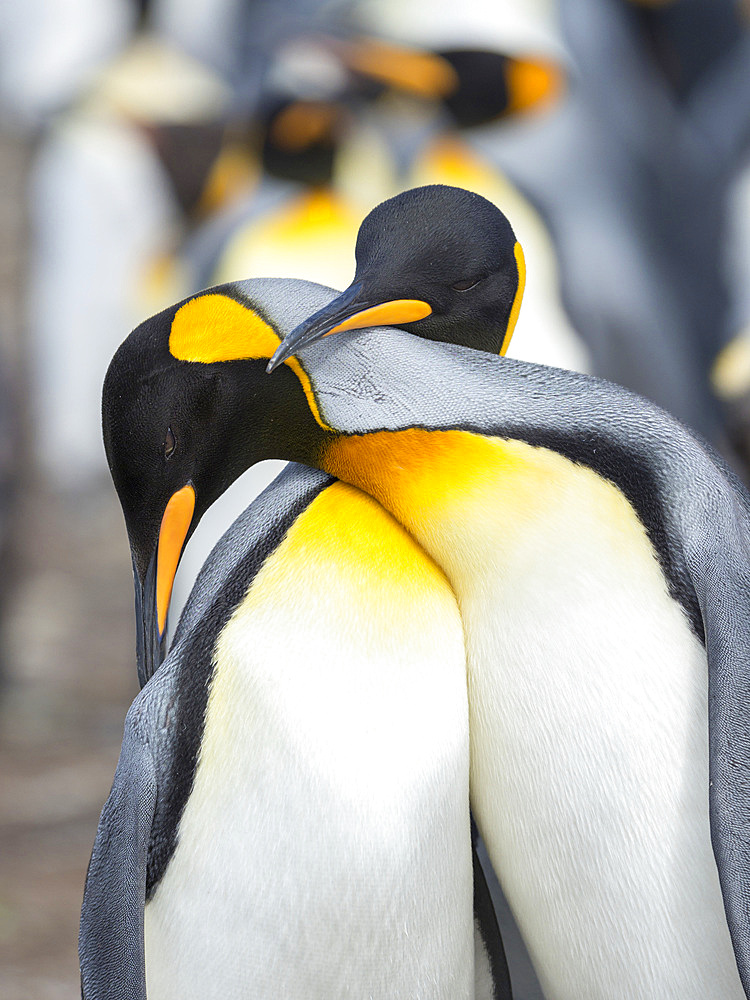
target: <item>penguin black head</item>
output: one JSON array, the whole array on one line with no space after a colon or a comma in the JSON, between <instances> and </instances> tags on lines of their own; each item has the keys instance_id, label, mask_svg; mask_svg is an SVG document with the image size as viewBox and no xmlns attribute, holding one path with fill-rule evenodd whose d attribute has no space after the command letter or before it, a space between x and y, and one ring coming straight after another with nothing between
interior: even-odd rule
<instances>
[{"instance_id":1,"label":"penguin black head","mask_svg":"<svg viewBox=\"0 0 750 1000\"><path fill-rule=\"evenodd\" d=\"M495 205L474 192L442 185L431 185L405 191L374 208L361 224L356 245L356 272L352 284L338 298L300 324L283 342L269 364L269 371L305 345L331 333L377 325L395 325L428 339L454 343L503 354L507 348L519 312L525 279L523 252L507 219Z\"/></svg>"},{"instance_id":2,"label":"penguin black head","mask_svg":"<svg viewBox=\"0 0 750 1000\"><path fill-rule=\"evenodd\" d=\"M281 372L283 385L273 387L263 373L269 357L280 341L280 334L243 298L234 284L212 289L160 313L137 327L115 353L105 378L102 403L103 435L108 462L125 518L131 550L136 594L138 680L144 685L164 657L166 620L174 577L183 548L206 509L250 466L266 458L293 456L298 448L308 455L323 432L310 409L295 360Z\"/></svg>"},{"instance_id":3,"label":"penguin black head","mask_svg":"<svg viewBox=\"0 0 750 1000\"><path fill-rule=\"evenodd\" d=\"M241 284L221 285L175 305L138 326L116 352L106 376L103 395L103 431L107 457L126 520L135 577L139 679L145 683L163 658L167 613L173 580L185 544L205 511L249 466L269 457L309 462L332 432L321 419L308 377L292 351L335 330L395 323L425 337L494 351L505 350L519 309L523 285L523 256L507 220L489 201L461 189L437 186L409 191L376 208L362 224L357 243L357 270L353 285L293 331L276 329L263 313L254 291L252 302ZM280 313L299 318L320 302L324 290L311 284L271 282L267 291ZM273 380L263 374L272 354L275 366L285 362Z\"/></svg>"}]
</instances>

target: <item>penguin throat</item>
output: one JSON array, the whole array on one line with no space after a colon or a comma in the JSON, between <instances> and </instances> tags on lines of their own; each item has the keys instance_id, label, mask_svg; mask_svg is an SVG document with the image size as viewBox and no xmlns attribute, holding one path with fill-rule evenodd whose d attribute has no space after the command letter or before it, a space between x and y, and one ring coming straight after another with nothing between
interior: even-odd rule
<instances>
[{"instance_id":1,"label":"penguin throat","mask_svg":"<svg viewBox=\"0 0 750 1000\"><path fill-rule=\"evenodd\" d=\"M428 340L453 344L458 343L471 348L497 354L502 352L503 345L511 339L507 334L508 329L507 316L498 321L498 316L484 317L480 314L472 317L471 322L463 322L461 330L461 338L457 341L455 317L450 315L442 316L438 314L432 314L424 319L411 323L403 323L399 324L402 329Z\"/></svg>"},{"instance_id":2,"label":"penguin throat","mask_svg":"<svg viewBox=\"0 0 750 1000\"><path fill-rule=\"evenodd\" d=\"M579 532L585 545L593 523L598 527L597 554L605 562L621 560L626 538L661 578L661 571L648 535L628 500L613 484L589 468L578 465L554 451L521 441L485 436L462 430L439 431L414 428L335 438L325 446L321 464L326 471L372 495L417 539L447 574L460 598L461 583L488 561L506 564L508 573L523 572L524 557L554 564L557 532Z\"/></svg>"}]
</instances>

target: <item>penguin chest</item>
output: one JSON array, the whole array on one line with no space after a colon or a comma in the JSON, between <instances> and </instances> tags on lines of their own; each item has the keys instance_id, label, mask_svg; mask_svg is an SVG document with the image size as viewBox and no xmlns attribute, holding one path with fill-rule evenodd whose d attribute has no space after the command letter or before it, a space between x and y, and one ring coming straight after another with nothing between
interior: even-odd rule
<instances>
[{"instance_id":1,"label":"penguin chest","mask_svg":"<svg viewBox=\"0 0 750 1000\"><path fill-rule=\"evenodd\" d=\"M627 499L609 481L547 449L459 432L411 431L403 442L362 462L349 441L326 467L374 493L398 517L445 570L457 595L465 627L468 659L472 805L485 842L550 1000L657 1000L714 996L743 998L727 927L709 833L707 677L706 657L679 605L673 600L647 534Z\"/></svg>"},{"instance_id":2,"label":"penguin chest","mask_svg":"<svg viewBox=\"0 0 750 1000\"><path fill-rule=\"evenodd\" d=\"M463 635L455 599L442 573L375 502L344 484L334 484L315 499L262 569L216 642L213 675L194 786L180 822L176 850L146 912L146 957L149 998L318 997L471 997L473 986L472 877L468 811L468 720Z\"/></svg>"}]
</instances>

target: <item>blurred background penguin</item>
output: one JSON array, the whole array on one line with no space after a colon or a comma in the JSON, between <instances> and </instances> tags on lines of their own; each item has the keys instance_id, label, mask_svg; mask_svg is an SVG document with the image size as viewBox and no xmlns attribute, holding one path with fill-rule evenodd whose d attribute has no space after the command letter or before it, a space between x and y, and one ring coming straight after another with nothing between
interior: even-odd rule
<instances>
[{"instance_id":1,"label":"blurred background penguin","mask_svg":"<svg viewBox=\"0 0 750 1000\"><path fill-rule=\"evenodd\" d=\"M0 259L0 665L4 679L0 709L0 993L11 1000L77 996L76 925L92 834L119 749L124 712L134 693L132 604L125 538L101 447L98 411L103 373L116 346L141 318L212 283L262 275L300 277L343 288L353 277L355 232L370 208L399 191L424 183L445 183L473 189L496 203L509 217L527 256L527 289L510 354L602 375L648 396L709 438L747 479L750 454L750 15L741 0L370 0L359 2L224 0L11 0L0 9L0 210L6 242ZM177 613L213 541L279 468L271 464L239 480L192 538L174 586ZM530 969L518 965L515 989L520 1000L539 996Z\"/></svg>"}]
</instances>

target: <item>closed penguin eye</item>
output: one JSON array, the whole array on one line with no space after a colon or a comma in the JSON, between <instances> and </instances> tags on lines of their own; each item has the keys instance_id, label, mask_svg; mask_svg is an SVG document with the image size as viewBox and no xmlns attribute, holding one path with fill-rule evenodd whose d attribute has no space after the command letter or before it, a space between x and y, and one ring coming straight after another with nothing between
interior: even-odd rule
<instances>
[{"instance_id":1,"label":"closed penguin eye","mask_svg":"<svg viewBox=\"0 0 750 1000\"><path fill-rule=\"evenodd\" d=\"M165 437L164 446L164 453L165 459L169 459L175 451L176 445L176 439L171 427L168 427Z\"/></svg>"},{"instance_id":2,"label":"closed penguin eye","mask_svg":"<svg viewBox=\"0 0 750 1000\"><path fill-rule=\"evenodd\" d=\"M467 279L454 283L452 286L453 289L459 291L465 291L470 289L477 285L482 280L480 276L473 278Z\"/></svg>"}]
</instances>

